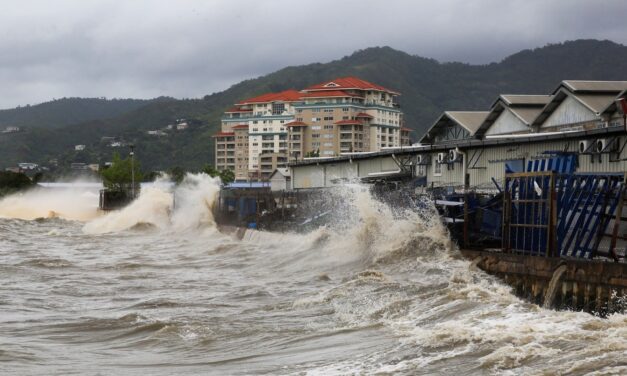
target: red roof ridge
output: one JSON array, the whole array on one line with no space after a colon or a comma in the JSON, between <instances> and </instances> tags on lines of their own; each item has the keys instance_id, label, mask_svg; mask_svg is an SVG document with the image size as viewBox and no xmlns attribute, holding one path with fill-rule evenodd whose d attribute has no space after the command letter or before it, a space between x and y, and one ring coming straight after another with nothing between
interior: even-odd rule
<instances>
[{"instance_id":1,"label":"red roof ridge","mask_svg":"<svg viewBox=\"0 0 627 376\"><path fill-rule=\"evenodd\" d=\"M342 90L325 90L323 91L317 91L309 93L307 92L301 94L302 99L303 98L329 97L335 96L336 97L350 97L363 98L363 97L356 94L354 94L348 93Z\"/></svg>"},{"instance_id":2,"label":"red roof ridge","mask_svg":"<svg viewBox=\"0 0 627 376\"><path fill-rule=\"evenodd\" d=\"M241 105L249 103L260 103L276 101L280 101L291 102L300 100L301 93L298 91L293 89L289 89L276 93L268 93L264 94L251 98L236 103L236 105Z\"/></svg>"},{"instance_id":3,"label":"red roof ridge","mask_svg":"<svg viewBox=\"0 0 627 376\"><path fill-rule=\"evenodd\" d=\"M392 94L399 95L401 94L394 91L373 83L364 80L353 76L349 76L345 77L342 77L311 86L304 90L305 91L330 90L347 89L374 90L388 92Z\"/></svg>"}]
</instances>

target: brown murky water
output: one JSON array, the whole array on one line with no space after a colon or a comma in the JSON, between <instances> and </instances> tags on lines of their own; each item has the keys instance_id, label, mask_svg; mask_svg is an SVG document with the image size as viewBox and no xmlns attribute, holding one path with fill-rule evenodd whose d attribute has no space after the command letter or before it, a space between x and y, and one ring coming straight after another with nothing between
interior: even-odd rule
<instances>
[{"instance_id":1,"label":"brown murky water","mask_svg":"<svg viewBox=\"0 0 627 376\"><path fill-rule=\"evenodd\" d=\"M208 208L217 190L215 181L194 175L177 193L177 209L171 210L171 194L157 189L145 189L139 201L130 209L98 218L94 209L93 193L50 190L0 200L0 374L33 375L100 374L104 375L345 374L478 374L544 375L563 374L627 374L627 315L615 315L604 320L584 313L551 311L523 302L511 294L508 287L477 270L450 248L444 232L438 223L410 213L397 214L376 203L361 187L346 187L346 205L333 224L304 235L249 232L242 241L216 231ZM38 216L50 216L62 217L34 220Z\"/></svg>"}]
</instances>

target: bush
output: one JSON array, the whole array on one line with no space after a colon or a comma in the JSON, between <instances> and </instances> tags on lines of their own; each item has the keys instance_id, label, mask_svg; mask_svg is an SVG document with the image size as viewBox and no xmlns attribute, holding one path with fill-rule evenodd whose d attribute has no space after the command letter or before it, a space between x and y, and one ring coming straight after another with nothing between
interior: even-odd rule
<instances>
[{"instance_id":1,"label":"bush","mask_svg":"<svg viewBox=\"0 0 627 376\"><path fill-rule=\"evenodd\" d=\"M139 188L139 182L141 182L143 178L140 168L140 163L136 160L132 163L131 158L122 159L118 153L114 153L113 158L112 165L100 172L103 179L103 183L107 189L114 190L121 190L128 189L132 186L133 176L132 172L134 169L134 174L135 188Z\"/></svg>"}]
</instances>

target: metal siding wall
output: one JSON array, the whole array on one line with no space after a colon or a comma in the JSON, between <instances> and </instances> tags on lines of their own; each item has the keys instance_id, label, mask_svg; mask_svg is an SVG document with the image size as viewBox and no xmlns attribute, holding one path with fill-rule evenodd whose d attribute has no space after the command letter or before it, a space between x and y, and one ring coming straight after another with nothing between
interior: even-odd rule
<instances>
[{"instance_id":1,"label":"metal siding wall","mask_svg":"<svg viewBox=\"0 0 627 376\"><path fill-rule=\"evenodd\" d=\"M375 159L359 160L359 177L367 177L371 173L377 173L381 172L381 158L377 158Z\"/></svg>"},{"instance_id":2,"label":"metal siding wall","mask_svg":"<svg viewBox=\"0 0 627 376\"><path fill-rule=\"evenodd\" d=\"M594 113L571 96L567 96L564 100L546 120L542 125L541 128L554 126L572 124L582 122L595 120L597 117Z\"/></svg>"},{"instance_id":3,"label":"metal siding wall","mask_svg":"<svg viewBox=\"0 0 627 376\"><path fill-rule=\"evenodd\" d=\"M381 171L379 172L394 171L398 171L399 169L398 165L396 163L392 157L388 157L386 158L382 158L381 161Z\"/></svg>"},{"instance_id":4,"label":"metal siding wall","mask_svg":"<svg viewBox=\"0 0 627 376\"><path fill-rule=\"evenodd\" d=\"M347 162L331 165L326 165L325 187L329 187L344 183L341 181L335 183L331 180L343 180L345 179L352 180L357 177L357 165L354 163Z\"/></svg>"},{"instance_id":5,"label":"metal siding wall","mask_svg":"<svg viewBox=\"0 0 627 376\"><path fill-rule=\"evenodd\" d=\"M497 119L491 126L486 133L486 135L501 134L520 132L528 130L527 126L517 117L508 109L505 109Z\"/></svg>"},{"instance_id":6,"label":"metal siding wall","mask_svg":"<svg viewBox=\"0 0 627 376\"><path fill-rule=\"evenodd\" d=\"M493 188L492 177L501 182L504 177L504 167L507 160L525 158L525 167L528 161L544 157L543 152L548 151L578 151L579 140L563 141L541 142L505 146L487 147L483 148L483 153L476 164L477 167L485 167L480 169L467 168L470 175L470 187L478 187ZM369 173L378 173L386 171L396 170L399 168L390 156L382 156L377 158L361 160L353 160L352 164L348 161L327 166L327 182L324 181L323 165L317 165L293 167L293 185L295 189L321 187L326 184L333 185L328 179L342 178L367 177ZM590 155L580 155L577 172L627 172L627 160L616 162L609 162L609 154L604 153L600 164L597 158L592 164ZM436 186L448 185L463 186L462 163L456 163L453 170L447 170L446 165L442 165L442 176L438 177L433 176L433 162L437 157L437 153L430 153L432 161L426 168L428 185L432 183ZM473 151L478 149L463 149L467 154L467 161L471 158ZM620 159L627 159L627 148L620 154ZM620 140L622 146L627 137L621 135ZM591 143L598 138L590 138Z\"/></svg>"},{"instance_id":7,"label":"metal siding wall","mask_svg":"<svg viewBox=\"0 0 627 376\"><path fill-rule=\"evenodd\" d=\"M293 176L293 183L294 189L309 188L316 188L324 186L324 169L323 165L313 165L307 166L292 167L295 172L295 176Z\"/></svg>"}]
</instances>

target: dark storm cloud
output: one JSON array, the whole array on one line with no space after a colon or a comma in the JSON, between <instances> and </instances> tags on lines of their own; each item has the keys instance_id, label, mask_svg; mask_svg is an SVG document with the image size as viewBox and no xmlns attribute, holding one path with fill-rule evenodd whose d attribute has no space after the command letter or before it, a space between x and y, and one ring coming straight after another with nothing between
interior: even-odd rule
<instances>
[{"instance_id":1,"label":"dark storm cloud","mask_svg":"<svg viewBox=\"0 0 627 376\"><path fill-rule=\"evenodd\" d=\"M0 108L44 101L65 96L149 97L164 95L180 97L196 97L224 89L240 80L268 73L288 65L330 61L365 47L387 45L414 54L446 61L485 63L499 60L519 50L572 39L587 38L610 39L620 43L627 42L627 26L622 18L627 12L627 1L609 1L557 0L551 1L455 0L423 1L344 1L330 0L304 1L113 1L78 1L16 1L4 3L0 19Z\"/></svg>"}]
</instances>

